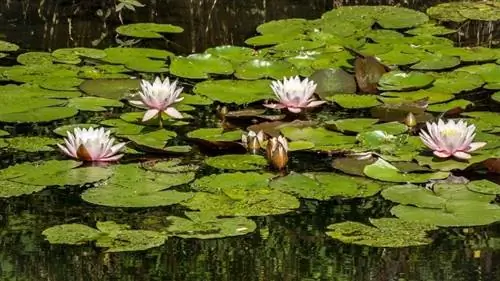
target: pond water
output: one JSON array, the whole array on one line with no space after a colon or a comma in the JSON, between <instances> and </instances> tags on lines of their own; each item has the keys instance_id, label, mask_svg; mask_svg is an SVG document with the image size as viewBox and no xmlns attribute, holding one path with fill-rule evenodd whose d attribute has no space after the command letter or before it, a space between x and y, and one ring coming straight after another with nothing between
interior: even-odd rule
<instances>
[{"instance_id":1,"label":"pond water","mask_svg":"<svg viewBox=\"0 0 500 281\"><path fill-rule=\"evenodd\" d=\"M407 9L390 6L344 6L367 4L325 0L303 1L189 1L169 0L131 1L22 1L0 2L0 280L194 280L295 280L299 281L328 280L500 280L500 209L498 205L500 142L500 49L500 6L496 1L473 4L437 5L442 1L405 1ZM466 160L451 157L440 159L421 142L417 132L428 129L423 124L438 118L453 119L465 118L477 127L475 140L488 143ZM69 160L55 144L63 144L67 132L81 126L106 126L118 140L128 143L118 163L100 164ZM179 80L184 100L174 104L184 118L177 120L165 114L143 122L144 106L134 107L130 101L139 99L139 78L152 81L156 75ZM328 102L299 114L263 108L276 100L270 86L271 81L296 75L309 77L317 83L316 98ZM282 171L266 162L266 144L253 156L238 141L247 130L264 131L268 138L284 135L289 142L288 162ZM136 6L136 11L115 9L120 2ZM141 22L169 23L169 26L127 25ZM78 157L88 154L78 148Z\"/></svg>"}]
</instances>

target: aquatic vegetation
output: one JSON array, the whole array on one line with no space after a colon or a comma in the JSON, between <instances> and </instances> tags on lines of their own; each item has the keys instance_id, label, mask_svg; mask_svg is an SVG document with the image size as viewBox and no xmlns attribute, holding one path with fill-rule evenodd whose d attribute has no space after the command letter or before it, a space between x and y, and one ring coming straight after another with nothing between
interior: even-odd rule
<instances>
[{"instance_id":1,"label":"aquatic vegetation","mask_svg":"<svg viewBox=\"0 0 500 281\"><path fill-rule=\"evenodd\" d=\"M244 147L249 151L252 153L255 153L259 151L263 145L264 141L264 134L262 130L261 129L258 133L254 133L256 132L251 130L246 134L242 134L241 140Z\"/></svg>"},{"instance_id":2,"label":"aquatic vegetation","mask_svg":"<svg viewBox=\"0 0 500 281\"><path fill-rule=\"evenodd\" d=\"M308 108L316 107L326 102L324 101L316 101L313 96L316 88L316 83L306 78L302 80L297 76L288 79L284 77L283 81L274 81L271 86L277 98L279 103L275 104L265 104L266 107L277 109L283 109L285 108L289 111L295 113L300 113L303 109Z\"/></svg>"},{"instance_id":3,"label":"aquatic vegetation","mask_svg":"<svg viewBox=\"0 0 500 281\"><path fill-rule=\"evenodd\" d=\"M86 129L84 128L75 128L73 132L67 132L67 138L65 138L65 145L57 144L60 149L67 155L73 158L84 161L94 161L98 162L115 161L121 158L124 154L118 154L127 143L122 143L114 144L115 139L110 137L111 132L102 128L91 128Z\"/></svg>"},{"instance_id":4,"label":"aquatic vegetation","mask_svg":"<svg viewBox=\"0 0 500 281\"><path fill-rule=\"evenodd\" d=\"M266 155L268 160L275 169L281 170L285 168L289 160L288 155L288 142L285 137L281 136L277 136L279 137L274 137L268 140L266 151Z\"/></svg>"},{"instance_id":5,"label":"aquatic vegetation","mask_svg":"<svg viewBox=\"0 0 500 281\"><path fill-rule=\"evenodd\" d=\"M259 233L264 243L276 243L275 227L283 227L293 235L301 231L320 241L324 233L341 242L376 247L405 247L431 244L438 227L487 225L500 221L500 206L494 199L500 192L500 185L483 173L487 168L495 173L494 165L500 158L500 113L493 111L476 111L487 101L500 102L500 52L495 48L459 46L445 34L463 33L462 27L451 29L431 20L425 13L394 6L348 6L328 11L318 19L286 19L267 22L257 27L257 34L245 41L248 46L216 46L197 53L178 55L169 50L143 47L171 41L168 34L182 32L184 28L168 24L133 23L116 28L117 35L144 39L131 46L110 46L106 48L65 48L47 52L27 52L18 54L19 46L0 40L0 57L8 56L6 66L0 66L0 149L20 163L6 162L7 167L0 170L0 197L71 195L88 204L74 204L79 215L69 214L72 223L59 219L43 225L45 235L50 244L94 244L110 252L144 250L163 245L168 237L211 239ZM461 4L453 19L494 18L495 5ZM434 10L429 16L444 20L443 7L458 7L450 3ZM67 155L77 160L54 160L62 156L54 149L56 144ZM454 173L459 172L473 181L454 182ZM91 161L113 161L124 159L115 165L92 165ZM488 10L484 18L463 9ZM431 121L440 118L469 118L465 121ZM57 136L66 137L62 146ZM277 114L267 108L284 110ZM427 129L418 131L427 121ZM105 217L96 214L102 209Z\"/></svg>"},{"instance_id":6,"label":"aquatic vegetation","mask_svg":"<svg viewBox=\"0 0 500 281\"><path fill-rule=\"evenodd\" d=\"M160 123L160 127L162 127L162 118L161 114L164 113L174 118L183 118L183 115L176 109L172 105L183 100L183 97L178 97L182 92L183 88L178 86L178 80L171 83L168 77L161 81L160 77L156 77L153 83L145 80L141 80L141 90L139 93L141 101L130 101L131 104L140 106L144 106L148 108L142 120L144 122L156 117L158 117Z\"/></svg>"},{"instance_id":7,"label":"aquatic vegetation","mask_svg":"<svg viewBox=\"0 0 500 281\"><path fill-rule=\"evenodd\" d=\"M437 157L443 158L447 158L452 156L461 159L470 159L471 157L470 153L486 145L486 142L472 142L475 136L475 131L476 127L473 125L468 125L465 121L461 120L456 122L453 120L449 120L445 123L441 118L436 122L426 122L427 132L423 131L420 132L420 136L425 145L429 147Z\"/></svg>"}]
</instances>

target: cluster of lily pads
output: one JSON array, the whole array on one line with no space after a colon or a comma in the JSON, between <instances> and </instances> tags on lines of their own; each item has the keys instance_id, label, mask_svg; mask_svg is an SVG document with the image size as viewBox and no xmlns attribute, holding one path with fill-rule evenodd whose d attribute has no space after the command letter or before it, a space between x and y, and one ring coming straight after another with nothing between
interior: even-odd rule
<instances>
[{"instance_id":1,"label":"cluster of lily pads","mask_svg":"<svg viewBox=\"0 0 500 281\"><path fill-rule=\"evenodd\" d=\"M1 131L0 145L7 150L51 153L48 160L15 164L0 171L0 198L26 195L54 186L93 186L82 190L81 197L86 202L110 207L139 208L178 205L186 209L185 217L171 216L158 219L153 228L148 221L139 229L109 221L97 223L95 228L79 224L61 224L43 231L50 243L77 244L92 242L111 251L141 250L161 245L170 236L206 239L248 234L257 228L250 217L286 214L300 207L301 201L362 198L378 195L397 204L390 210L393 217L372 219L371 226L356 222L342 222L329 225L327 235L345 242L384 247L393 247L428 244L433 241L426 235L438 227L487 225L500 220L500 206L494 202L500 186L486 179L472 181L454 176L487 169L497 173L500 169L499 113L490 111L467 111L478 98L500 102L500 88L500 49L484 47L457 47L446 35L455 32L421 12L393 6L349 6L331 10L316 20L290 19L267 22L256 29L260 34L245 41L250 47L224 46L211 48L202 53L182 56L163 50L136 47L99 49L83 48L60 49L53 52L29 52L16 55L18 64L0 67L1 95L0 121L4 124L41 123L68 119L82 112L105 112L92 123L59 125L50 136L9 137L9 132ZM162 33L182 32L182 28L167 24L140 23L118 27L119 35L146 39L163 38ZM321 172L297 170L300 154L331 159L333 168ZM0 51L11 57L20 47L0 40ZM199 167L211 167L215 173L198 175ZM204 152L200 161L187 161L199 152ZM207 118L199 111L217 111ZM63 159L62 152L73 160ZM105 166L95 162L111 162Z\"/></svg>"}]
</instances>

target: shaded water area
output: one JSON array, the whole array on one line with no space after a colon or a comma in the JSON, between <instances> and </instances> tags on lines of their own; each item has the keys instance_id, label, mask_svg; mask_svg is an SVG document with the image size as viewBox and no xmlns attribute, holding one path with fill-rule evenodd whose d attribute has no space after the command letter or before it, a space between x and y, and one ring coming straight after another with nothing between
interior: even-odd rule
<instances>
[{"instance_id":1,"label":"shaded water area","mask_svg":"<svg viewBox=\"0 0 500 281\"><path fill-rule=\"evenodd\" d=\"M299 208L283 215L252 217L256 224L256 231L242 236L217 239L184 239L171 236L162 246L138 252L110 253L89 243L78 246L49 244L40 233L45 229L58 224L79 223L92 226L98 221L115 221L139 228L160 218L173 215L182 216L184 209L178 206L147 208L114 208L95 205L82 201L80 188L49 188L34 194L0 200L0 281L68 280L97 281L118 280L239 281L283 280L290 281L355 280L400 281L404 280L441 281L500 280L500 231L498 224L469 228L443 228L431 233L432 243L425 246L398 248L376 248L343 243L324 234L328 225L349 220L368 223L370 218L388 217L394 204L378 195L366 198L321 201L301 199ZM271 20L297 17L311 19L318 18L325 12L341 5L372 4L358 1L296 0L208 1L186 0L148 0L143 2L147 7L123 12L123 23L146 22L170 23L185 28L184 33L168 35L164 42L155 42L154 47L167 49L175 53L185 54L224 44L243 45L244 40L256 34L255 29L258 25ZM0 39L19 44L23 50L49 51L66 47L91 47L104 48L117 45L114 29L121 24L113 1L74 1L70 0L46 1L7 0L0 4ZM452 37L468 44L498 45L498 22L493 30L488 24L471 24L469 32ZM297 152L292 158L288 169L299 172L331 170L331 157ZM5 125L4 129L15 135L46 135L65 122L60 121L41 126L22 125L18 126ZM5 151L0 154L2 168L16 163L42 159L47 155L54 157L52 152L24 153ZM182 128L180 134L199 127L214 127L219 121L213 116L216 108L208 107L193 113L196 121L187 128ZM423 11L440 1L410 1L401 5ZM70 122L75 123L104 119L101 113L88 113L74 117ZM499 111L496 104L492 105L476 97L482 110ZM190 163L202 164L201 156L190 155ZM211 167L197 171L197 178L212 172ZM116 117L122 112L118 109L105 114ZM9 56L4 64L13 64L15 59ZM395 1L385 1L381 4L393 5ZM181 146L188 141L180 139ZM132 162L137 159L125 159Z\"/></svg>"}]
</instances>

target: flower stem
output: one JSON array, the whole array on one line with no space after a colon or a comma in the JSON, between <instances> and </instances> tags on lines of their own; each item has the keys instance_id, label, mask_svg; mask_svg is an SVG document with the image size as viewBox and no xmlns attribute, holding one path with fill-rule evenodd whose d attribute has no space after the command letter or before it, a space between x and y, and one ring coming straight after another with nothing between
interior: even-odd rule
<instances>
[{"instance_id":1,"label":"flower stem","mask_svg":"<svg viewBox=\"0 0 500 281\"><path fill-rule=\"evenodd\" d=\"M159 128L163 128L163 122L161 114L161 111L158 115L159 124Z\"/></svg>"}]
</instances>

